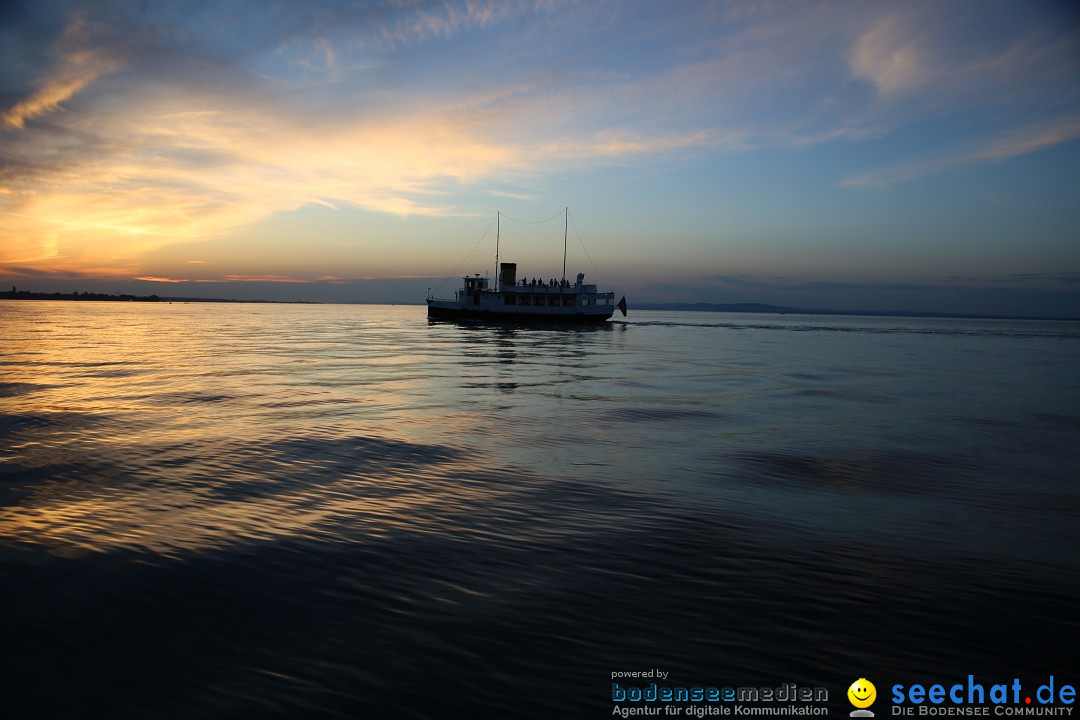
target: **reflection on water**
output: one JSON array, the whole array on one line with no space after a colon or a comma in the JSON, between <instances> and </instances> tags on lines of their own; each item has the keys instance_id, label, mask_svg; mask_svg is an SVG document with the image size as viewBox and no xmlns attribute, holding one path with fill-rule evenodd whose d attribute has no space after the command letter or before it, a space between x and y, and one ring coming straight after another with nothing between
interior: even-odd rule
<instances>
[{"instance_id":1,"label":"reflection on water","mask_svg":"<svg viewBox=\"0 0 1080 720\"><path fill-rule=\"evenodd\" d=\"M83 716L87 706L114 717L357 717L371 710L409 718L505 714L528 717L610 715L605 695L614 669L664 667L681 683L809 684L843 688L855 677L937 678L944 673L1064 674L1075 665L1078 514L1076 487L1080 330L1075 323L647 313L593 329L428 323L420 307L0 302L0 569L11 603L0 624L16 666L4 673L7 708L16 716Z\"/></svg>"}]
</instances>

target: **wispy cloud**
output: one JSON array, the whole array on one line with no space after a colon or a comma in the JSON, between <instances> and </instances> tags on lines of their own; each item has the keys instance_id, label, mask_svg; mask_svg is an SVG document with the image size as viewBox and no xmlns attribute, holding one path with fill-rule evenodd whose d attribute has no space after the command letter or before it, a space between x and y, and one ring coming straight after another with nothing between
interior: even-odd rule
<instances>
[{"instance_id":1,"label":"wispy cloud","mask_svg":"<svg viewBox=\"0 0 1080 720\"><path fill-rule=\"evenodd\" d=\"M871 81L880 95L891 98L903 94L928 80L929 71L924 58L925 51L918 43L913 20L909 15L894 14L880 20L858 38L851 53L850 63L853 74Z\"/></svg>"},{"instance_id":2,"label":"wispy cloud","mask_svg":"<svg viewBox=\"0 0 1080 720\"><path fill-rule=\"evenodd\" d=\"M94 276L94 271L83 271L68 269L44 269L39 267L4 264L0 264L0 275L17 278L19 277L37 279L82 279Z\"/></svg>"},{"instance_id":3,"label":"wispy cloud","mask_svg":"<svg viewBox=\"0 0 1080 720\"><path fill-rule=\"evenodd\" d=\"M179 279L166 277L148 276L137 276L132 279L150 282L171 283L200 282L186 279Z\"/></svg>"},{"instance_id":4,"label":"wispy cloud","mask_svg":"<svg viewBox=\"0 0 1080 720\"><path fill-rule=\"evenodd\" d=\"M745 286L753 286L768 287L766 283L759 281L748 275L717 275L712 277L721 283L726 285Z\"/></svg>"},{"instance_id":5,"label":"wispy cloud","mask_svg":"<svg viewBox=\"0 0 1080 720\"><path fill-rule=\"evenodd\" d=\"M247 275L227 274L222 276L198 278L178 278L147 275L134 276L134 280L163 283L206 283L239 282L304 283L329 282L343 282L340 278L329 276L324 276L316 278L304 278L272 274L256 275Z\"/></svg>"},{"instance_id":6,"label":"wispy cloud","mask_svg":"<svg viewBox=\"0 0 1080 720\"><path fill-rule=\"evenodd\" d=\"M287 283L301 283L316 282L319 280L315 280L279 275L244 275L228 274L223 277L224 280L230 282L264 282Z\"/></svg>"},{"instance_id":7,"label":"wispy cloud","mask_svg":"<svg viewBox=\"0 0 1080 720\"><path fill-rule=\"evenodd\" d=\"M380 26L380 35L383 40L392 45L421 42L436 38L446 38L470 29L488 27L524 13L549 10L554 3L541 1L470 0L464 3L445 3L429 6L421 4L411 8L403 3L393 22Z\"/></svg>"},{"instance_id":8,"label":"wispy cloud","mask_svg":"<svg viewBox=\"0 0 1080 720\"><path fill-rule=\"evenodd\" d=\"M514 192L499 190L491 190L488 194L494 197L498 197L530 202L537 202L540 198L540 194L532 193Z\"/></svg>"},{"instance_id":9,"label":"wispy cloud","mask_svg":"<svg viewBox=\"0 0 1080 720\"><path fill-rule=\"evenodd\" d=\"M61 108L60 104L102 75L113 70L119 66L119 62L92 50L83 50L67 55L60 66L46 79L38 90L3 113L2 118L3 123L12 127L21 128L27 120Z\"/></svg>"},{"instance_id":10,"label":"wispy cloud","mask_svg":"<svg viewBox=\"0 0 1080 720\"><path fill-rule=\"evenodd\" d=\"M65 133L98 133L110 153L72 151L53 172L13 179L8 211L0 217L0 232L19 239L22 249L8 246L3 260L23 262L64 261L91 251L103 264L121 256L132 257L167 244L212 237L279 212L314 203L334 210L344 204L394 216L460 214L436 188L448 182L465 185L509 177L526 177L541 167L544 173L699 147L738 146L743 139L709 132L649 134L631 129L601 131L591 135L562 137L538 143L515 135L522 126L517 115L497 122L473 120L456 99L448 106L428 105L415 113L369 118L314 119L302 114L274 112L246 97L241 105L224 97L181 98L154 106L155 113L128 106L107 117L66 118Z\"/></svg>"},{"instance_id":11,"label":"wispy cloud","mask_svg":"<svg viewBox=\"0 0 1080 720\"><path fill-rule=\"evenodd\" d=\"M1050 121L1031 124L983 141L957 151L950 151L934 156L925 156L915 161L894 165L869 173L847 177L841 181L841 185L851 187L886 187L894 184L969 165L998 162L1044 149L1080 138L1080 115L1072 115Z\"/></svg>"},{"instance_id":12,"label":"wispy cloud","mask_svg":"<svg viewBox=\"0 0 1080 720\"><path fill-rule=\"evenodd\" d=\"M15 128L22 128L27 120L61 109L61 103L67 100L99 77L116 69L121 65L120 60L107 50L92 45L93 26L83 15L76 13L68 23L60 38L55 43L58 58L54 66L47 73L35 91L3 112L0 118L4 125Z\"/></svg>"},{"instance_id":13,"label":"wispy cloud","mask_svg":"<svg viewBox=\"0 0 1080 720\"><path fill-rule=\"evenodd\" d=\"M1044 286L1052 286L1056 284L1075 284L1080 282L1080 272L1040 272L1036 273L1014 273L996 276L948 276L943 279L949 283L966 283L978 285L992 284L999 285L1024 286L1034 284Z\"/></svg>"}]
</instances>

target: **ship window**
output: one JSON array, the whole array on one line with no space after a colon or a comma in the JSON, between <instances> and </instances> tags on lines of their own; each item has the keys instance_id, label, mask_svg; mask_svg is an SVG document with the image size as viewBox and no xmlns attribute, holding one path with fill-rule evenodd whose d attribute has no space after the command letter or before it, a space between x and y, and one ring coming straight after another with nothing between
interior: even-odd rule
<instances>
[{"instance_id":1,"label":"ship window","mask_svg":"<svg viewBox=\"0 0 1080 720\"><path fill-rule=\"evenodd\" d=\"M567 296L563 298L563 307L570 307L574 306L575 302L575 298L572 296Z\"/></svg>"},{"instance_id":2,"label":"ship window","mask_svg":"<svg viewBox=\"0 0 1080 720\"><path fill-rule=\"evenodd\" d=\"M534 296L534 305L539 306L545 306L545 298L542 296Z\"/></svg>"},{"instance_id":3,"label":"ship window","mask_svg":"<svg viewBox=\"0 0 1080 720\"><path fill-rule=\"evenodd\" d=\"M552 296L550 297L549 298L549 305L554 307L559 305L559 298L556 296Z\"/></svg>"},{"instance_id":4,"label":"ship window","mask_svg":"<svg viewBox=\"0 0 1080 720\"><path fill-rule=\"evenodd\" d=\"M522 295L520 299L521 299L521 303L519 303L523 306L527 306L530 305L530 296L526 295Z\"/></svg>"},{"instance_id":5,"label":"ship window","mask_svg":"<svg viewBox=\"0 0 1080 720\"><path fill-rule=\"evenodd\" d=\"M504 304L509 305L516 305L516 296L510 294L504 295Z\"/></svg>"}]
</instances>

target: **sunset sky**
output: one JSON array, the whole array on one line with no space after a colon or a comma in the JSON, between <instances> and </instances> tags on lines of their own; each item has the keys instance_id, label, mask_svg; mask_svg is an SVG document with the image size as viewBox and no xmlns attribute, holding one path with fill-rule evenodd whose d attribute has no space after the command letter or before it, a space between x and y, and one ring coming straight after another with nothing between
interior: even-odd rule
<instances>
[{"instance_id":1,"label":"sunset sky","mask_svg":"<svg viewBox=\"0 0 1080 720\"><path fill-rule=\"evenodd\" d=\"M581 272L637 302L759 302L822 308L968 312L1080 317L1080 10L1066 2L493 2L149 2L35 2L0 4L0 283L25 289L273 299L421 302L428 287L452 294L451 274L493 272L496 211L504 212L499 253L527 276L560 276L564 220L532 224L570 208L568 276Z\"/></svg>"}]
</instances>

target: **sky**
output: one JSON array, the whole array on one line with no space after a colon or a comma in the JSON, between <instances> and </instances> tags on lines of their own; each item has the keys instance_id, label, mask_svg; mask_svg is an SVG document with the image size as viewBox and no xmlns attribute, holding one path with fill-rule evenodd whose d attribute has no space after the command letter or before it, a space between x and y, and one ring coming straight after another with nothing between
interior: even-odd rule
<instances>
[{"instance_id":1,"label":"sky","mask_svg":"<svg viewBox=\"0 0 1080 720\"><path fill-rule=\"evenodd\" d=\"M561 277L565 233L568 277L577 273L636 302L757 302L814 308L1080 317L1080 8L1070 2L752 2L383 1L379 2L38 0L0 4L0 286L31 290L342 302L422 302L428 290L451 297L463 274L494 274L497 235L500 260L518 262L518 276Z\"/></svg>"}]
</instances>

